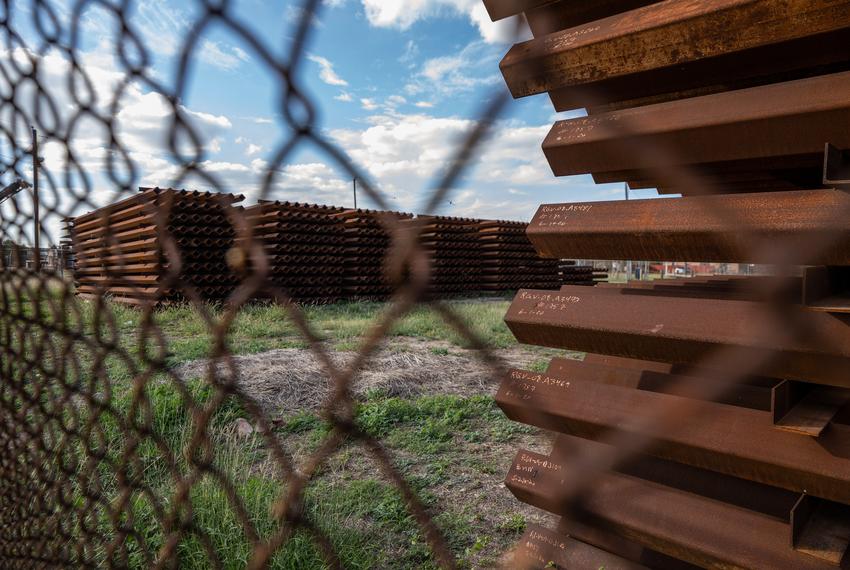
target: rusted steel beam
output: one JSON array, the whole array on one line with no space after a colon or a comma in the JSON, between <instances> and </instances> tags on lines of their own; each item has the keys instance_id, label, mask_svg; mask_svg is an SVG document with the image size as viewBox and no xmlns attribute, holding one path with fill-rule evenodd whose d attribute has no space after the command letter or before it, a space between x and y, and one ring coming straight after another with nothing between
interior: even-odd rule
<instances>
[{"instance_id":1,"label":"rusted steel beam","mask_svg":"<svg viewBox=\"0 0 850 570\"><path fill-rule=\"evenodd\" d=\"M514 552L510 567L525 570L535 570L549 568L562 568L576 570L598 570L602 568L629 570L649 570L646 566L627 560L617 555L535 524L529 523Z\"/></svg>"},{"instance_id":2,"label":"rusted steel beam","mask_svg":"<svg viewBox=\"0 0 850 570\"><path fill-rule=\"evenodd\" d=\"M691 197L665 200L637 200L541 205L529 226L527 234L541 256L549 258L620 259L643 260L673 259L691 261L768 263L777 261L774 254L764 257L764 251L792 252L802 242L824 243L825 247L784 260L789 263L819 265L850 265L850 193L838 190L810 190L802 191Z\"/></svg>"},{"instance_id":3,"label":"rusted steel beam","mask_svg":"<svg viewBox=\"0 0 850 570\"><path fill-rule=\"evenodd\" d=\"M743 568L764 570L780 568L813 569L835 568L830 563L793 550L789 539L790 531L787 514L794 503L786 498L778 502L769 489L748 486L746 481L737 483L732 478L720 479L725 487L717 486L710 491L723 493L726 500L735 499L750 503L743 506L708 497L699 489L686 488L694 481L675 481L685 483L685 489L654 482L638 469L636 474L610 473L599 475L581 503L589 522L658 551L706 568ZM561 499L561 482L570 465L570 455L560 452L560 437L551 456L524 451L518 453L506 479L506 485L520 500L554 513L566 515ZM678 471L676 463L663 466L648 466L651 475L663 475ZM770 509L785 511L785 518L759 510L758 501L775 503ZM596 444L571 438L570 448L585 451ZM690 469L690 476L696 481L699 470ZM711 479L706 476L705 484L711 486Z\"/></svg>"},{"instance_id":4,"label":"rusted steel beam","mask_svg":"<svg viewBox=\"0 0 850 570\"><path fill-rule=\"evenodd\" d=\"M589 353L585 355L583 362L590 364L595 364L626 369L642 371L647 370L662 373L669 373L673 372L674 366L669 363L657 362L627 358L593 353ZM559 361L563 359L554 359L553 361Z\"/></svg>"},{"instance_id":5,"label":"rusted steel beam","mask_svg":"<svg viewBox=\"0 0 850 570\"><path fill-rule=\"evenodd\" d=\"M597 526L589 526L569 517L562 517L557 528L558 532L576 539L601 549L618 555L633 562L639 563L655 570L697 570L699 567L678 559L656 551ZM599 570L598 567L591 570Z\"/></svg>"},{"instance_id":6,"label":"rusted steel beam","mask_svg":"<svg viewBox=\"0 0 850 570\"><path fill-rule=\"evenodd\" d=\"M525 11L543 6L548 4L561 3L561 0L483 0L484 5L492 21L496 21L523 13Z\"/></svg>"},{"instance_id":7,"label":"rusted steel beam","mask_svg":"<svg viewBox=\"0 0 850 570\"><path fill-rule=\"evenodd\" d=\"M773 420L777 428L781 430L812 437L819 437L829 426L838 413L850 403L850 390L828 386L817 386L785 380L772 388L771 401Z\"/></svg>"},{"instance_id":8,"label":"rusted steel beam","mask_svg":"<svg viewBox=\"0 0 850 570\"><path fill-rule=\"evenodd\" d=\"M850 518L845 507L817 499L808 495L804 495L798 501L791 513L792 543L796 550L826 561L836 567L840 566L850 544Z\"/></svg>"},{"instance_id":9,"label":"rusted steel beam","mask_svg":"<svg viewBox=\"0 0 850 570\"><path fill-rule=\"evenodd\" d=\"M850 120L850 71L823 76L616 111L556 122L544 141L543 150L553 171L557 176L592 173L599 177L608 173L604 180L631 180L647 178L659 185L681 186L686 183L665 172L673 166L696 166L712 175L711 166L720 173L761 171L770 170L810 170L817 181L823 162L823 140L834 140L850 146L850 132L844 127Z\"/></svg>"},{"instance_id":10,"label":"rusted steel beam","mask_svg":"<svg viewBox=\"0 0 850 570\"><path fill-rule=\"evenodd\" d=\"M598 382L609 385L682 396L688 395L681 387L695 380L696 371L692 376L684 373L665 373L635 368L625 368L561 358L554 358L545 371L548 375L568 380L576 379L588 382ZM772 404L772 387L781 382L775 378L771 385L759 377L734 384L725 394L716 398L716 402L770 412ZM698 371L699 377L721 374L714 371Z\"/></svg>"},{"instance_id":11,"label":"rusted steel beam","mask_svg":"<svg viewBox=\"0 0 850 570\"><path fill-rule=\"evenodd\" d=\"M850 426L836 423L819 441L774 429L771 412L688 399L673 395L585 380L575 376L555 376L512 369L498 390L496 401L510 419L554 431L591 439L603 438L613 432L634 430L632 419L637 414L685 405L694 412L676 425L676 429L654 435L656 440L648 451L654 456L797 492L807 492L813 495L846 504L850 503Z\"/></svg>"},{"instance_id":12,"label":"rusted steel beam","mask_svg":"<svg viewBox=\"0 0 850 570\"><path fill-rule=\"evenodd\" d=\"M655 188L661 194L680 194L687 196L763 192L772 192L817 189L833 186L823 184L810 156L804 159L809 163L801 166L783 162L781 168L735 171L740 165L733 162L714 163L707 165L692 165L688 167L691 174L699 177L699 184L694 184L689 180L676 179L662 175L654 179L646 178L647 173L628 171L598 173L592 177L598 183L627 181L632 189L648 189ZM749 168L758 168L752 161L743 161L744 165Z\"/></svg>"},{"instance_id":13,"label":"rusted steel beam","mask_svg":"<svg viewBox=\"0 0 850 570\"><path fill-rule=\"evenodd\" d=\"M635 281L624 284L601 283L599 287L618 289L624 294L646 295L728 300L784 302L790 304L800 304L802 297L802 280L796 277L751 277L741 279L703 283L687 283L687 279L677 280ZM768 287L772 293L768 296L765 292Z\"/></svg>"},{"instance_id":14,"label":"rusted steel beam","mask_svg":"<svg viewBox=\"0 0 850 570\"><path fill-rule=\"evenodd\" d=\"M571 287L565 286L560 292L519 290L504 320L517 339L524 343L647 360L686 364L698 364L718 349L727 348L763 364L755 374L850 388L850 327L843 316L810 311L800 307L789 306L782 312L808 334L796 337L765 325L771 322L771 308L762 303L751 302L629 295L616 289Z\"/></svg>"},{"instance_id":15,"label":"rusted steel beam","mask_svg":"<svg viewBox=\"0 0 850 570\"><path fill-rule=\"evenodd\" d=\"M567 0L553 2L537 7L525 8L525 16L534 37L539 38L552 33L582 25L614 15L655 3L661 0Z\"/></svg>"},{"instance_id":16,"label":"rusted steel beam","mask_svg":"<svg viewBox=\"0 0 850 570\"><path fill-rule=\"evenodd\" d=\"M797 61L771 59L788 43L841 31L850 26L850 2L834 0L724 0L696 3L685 0L668 0L581 26L568 29L513 46L499 65L513 96L520 97L567 87L597 85L604 80L646 73L675 67L678 83L671 77L655 86L655 91L676 90L770 73L776 73L810 65L846 60L847 51L831 54L811 46L797 54ZM687 75L688 67L700 64L700 72L713 68L715 75L704 77L701 83ZM756 54L759 66L748 60ZM635 81L634 90L640 89L642 81Z\"/></svg>"}]
</instances>

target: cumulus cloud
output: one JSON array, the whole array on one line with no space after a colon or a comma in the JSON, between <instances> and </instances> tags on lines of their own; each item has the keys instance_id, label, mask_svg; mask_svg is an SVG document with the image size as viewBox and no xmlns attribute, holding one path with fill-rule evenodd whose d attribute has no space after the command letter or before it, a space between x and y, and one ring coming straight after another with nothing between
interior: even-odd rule
<instances>
[{"instance_id":1,"label":"cumulus cloud","mask_svg":"<svg viewBox=\"0 0 850 570\"><path fill-rule=\"evenodd\" d=\"M307 58L320 66L319 78L325 83L334 86L347 86L348 82L341 78L335 71L332 63L326 58L313 54L309 54Z\"/></svg>"},{"instance_id":2,"label":"cumulus cloud","mask_svg":"<svg viewBox=\"0 0 850 570\"><path fill-rule=\"evenodd\" d=\"M481 0L361 0L368 20L373 26L393 28L405 30L418 21L426 18L449 15L466 17L477 27L482 38L489 43L505 43L513 40L517 24L514 18L494 23L490 19ZM524 23L519 35L521 39L529 38L530 34Z\"/></svg>"},{"instance_id":3,"label":"cumulus cloud","mask_svg":"<svg viewBox=\"0 0 850 570\"><path fill-rule=\"evenodd\" d=\"M109 133L93 118L84 116L77 119L68 148L86 176L73 176L70 189L64 187L65 179L61 174L67 166L66 146L48 137L42 147L46 169L54 174L53 178L59 186L54 197L56 210L65 214L73 214L71 196L85 194L87 182L91 187L85 197L97 206L116 199L116 185L106 177L110 167L121 182L129 186L169 184L178 171L169 149L168 137L175 109L162 95L146 90L139 82L131 82L123 86L120 99L112 108L112 101L116 88L126 80L126 76L114 62L101 51L78 54L80 64L91 81L95 103L92 108L101 116L112 116L115 134L127 156L109 146ZM66 137L77 109L67 90L67 81L70 65L64 55L55 50L50 50L38 57L38 80L53 100L57 113L52 119L52 128L59 138ZM214 154L221 152L225 133L233 127L228 117L180 105L178 109L197 137L203 153ZM24 82L19 85L20 102L25 111L31 114L32 84ZM47 215L44 220L50 237L57 239L61 220L55 215ZM21 47L12 52L0 51L0 58L24 61L30 54ZM194 157L195 151L186 137L178 138L178 150L187 157ZM13 71L0 82L19 80Z\"/></svg>"},{"instance_id":4,"label":"cumulus cloud","mask_svg":"<svg viewBox=\"0 0 850 570\"><path fill-rule=\"evenodd\" d=\"M359 164L363 165L383 191L397 199L400 208L414 210L421 206L422 193L438 175L447 168L459 143L474 125L472 120L454 117L437 117L422 113L410 114L388 113L370 117L371 124L364 130L342 129L331 131L330 136ZM534 212L535 198L519 192L507 192L508 188L557 185L540 148L540 142L548 131L550 125L532 126L504 120L498 124L495 132L459 190L452 195L450 204L443 204L445 214L503 217L510 211L512 217L529 218Z\"/></svg>"},{"instance_id":5,"label":"cumulus cloud","mask_svg":"<svg viewBox=\"0 0 850 570\"><path fill-rule=\"evenodd\" d=\"M351 102L353 101L353 97L350 93L346 92L341 92L341 93L334 97L334 99L343 102Z\"/></svg>"},{"instance_id":6,"label":"cumulus cloud","mask_svg":"<svg viewBox=\"0 0 850 570\"><path fill-rule=\"evenodd\" d=\"M373 99L369 98L361 98L360 102L363 109L368 111L372 111L377 110L379 106Z\"/></svg>"},{"instance_id":7,"label":"cumulus cloud","mask_svg":"<svg viewBox=\"0 0 850 570\"><path fill-rule=\"evenodd\" d=\"M424 61L419 69L405 87L405 91L411 95L426 93L438 93L444 96L452 96L484 86L501 84L503 80L498 71L499 50L480 41L474 41L455 54L431 58Z\"/></svg>"},{"instance_id":8,"label":"cumulus cloud","mask_svg":"<svg viewBox=\"0 0 850 570\"><path fill-rule=\"evenodd\" d=\"M236 69L244 62L248 61L248 56L246 52L239 47L223 45L222 43L210 40L204 40L198 54L200 60L206 63L220 68L224 70L229 71Z\"/></svg>"}]
</instances>

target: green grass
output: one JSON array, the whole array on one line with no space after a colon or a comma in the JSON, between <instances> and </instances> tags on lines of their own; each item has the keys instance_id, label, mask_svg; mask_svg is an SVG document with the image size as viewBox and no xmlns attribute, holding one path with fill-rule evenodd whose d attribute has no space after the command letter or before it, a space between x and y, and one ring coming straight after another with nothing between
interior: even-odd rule
<instances>
[{"instance_id":1,"label":"green grass","mask_svg":"<svg viewBox=\"0 0 850 570\"><path fill-rule=\"evenodd\" d=\"M366 432L379 438L391 451L396 466L426 504L462 566L488 566L491 557L511 546L526 525L520 513L492 513L495 519L482 520L482 506L453 494L460 485L473 486L488 478L500 479L519 442L536 431L506 419L489 396L425 396L404 400L373 391L356 404L356 423ZM83 426L91 418L99 427L96 435L77 439L76 460L93 456L80 439L96 440L99 451L92 462L105 496L118 494L115 467L127 452L139 459L126 467L128 477L140 480L167 510L173 501L175 472L182 477L195 470L204 451L191 444L197 427L192 416L216 396L215 390L201 379L186 381L184 393L167 374L158 373L147 380L141 393L133 392L140 361L140 311L111 302L105 312L83 301L78 314L48 316L43 318L102 341L115 340L131 361L125 361L111 352L102 361L103 372L90 379L92 368L103 357L78 343L75 351L87 392L112 403L97 419L86 405L74 421ZM356 442L347 442L306 489L305 507L306 516L326 533L347 568L434 568L429 547L397 490L379 476L377 468ZM286 486L260 435L238 438L232 429L237 419L250 416L232 396L217 406L207 432L213 443L212 465L230 481L261 537L276 533L280 524L272 513ZM194 522L203 532L226 568L243 568L253 552L226 489L208 474L194 483L190 495ZM228 348L234 355L305 346L299 331L282 308L266 303L244 307L228 332ZM335 349L355 349L370 326L387 307L379 303L344 303L303 308L314 330ZM211 356L213 334L191 306L166 306L154 314L154 322L164 335L169 366ZM503 321L509 300L460 300L451 303L460 316L489 344L504 348L516 344ZM393 327L390 336L420 338L449 344L429 349L437 356L448 356L468 344L432 310L420 306ZM275 435L298 456L316 449L330 428L312 412L304 411L281 419ZM272 568L324 568L324 561L310 536L299 530L273 558ZM164 530L149 496L137 493L128 498L134 524L153 554L164 545ZM199 538L188 533L176 548L181 568L208 568L210 562ZM91 517L106 536L114 535L115 528L101 505ZM128 566L145 567L145 560L132 539L127 543ZM25 301L11 311L30 316L38 310L49 313L46 302L37 308ZM89 553L96 561L107 555L104 546ZM148 355L156 354L154 338L147 338ZM223 314L223 308L207 307L216 320ZM162 454L161 445L173 451L170 460ZM34 409L32 422L44 421Z\"/></svg>"},{"instance_id":2,"label":"green grass","mask_svg":"<svg viewBox=\"0 0 850 570\"><path fill-rule=\"evenodd\" d=\"M485 526L471 506L441 499L441 495L451 490L457 471L495 473L499 469L481 462L481 455L468 452L474 443L512 442L520 435L534 433L534 429L508 421L489 397L426 396L410 400L384 397L376 392L357 405L356 422L365 432L380 438L396 457L396 466L427 505L462 567L493 549L503 551L524 531L525 519L517 513L496 513L502 518L495 524ZM347 568L435 568L428 545L396 488L376 476L376 467L353 441L339 453L355 476L340 477L331 464L310 484L305 497L305 514L325 532ZM215 443L214 464L231 483L260 535L267 537L281 528L271 513L286 484L273 475L276 466L269 463L260 436L238 439L226 430L243 412L233 400L227 400L214 415L209 429ZM227 569L243 568L253 552L225 490L210 476L193 485L190 496L196 525L204 531ZM181 395L166 382L150 384L147 394L154 404L150 427L175 451L188 448L193 427L190 413ZM324 568L324 559L306 533L297 533L275 556L270 567L278 569ZM151 441L144 440L137 450L144 480L159 498L168 498L173 491L168 468ZM311 413L299 412L283 423L277 435L291 447L320 441L327 433L326 423ZM150 550L155 552L163 545L163 530L146 498L138 494L133 497L133 512ZM208 568L208 557L199 540L190 536L179 543L177 554L181 568ZM114 422L105 421L106 448L115 456L128 444ZM189 384L192 398L203 404L212 396L210 390L198 381ZM137 550L131 553L130 566L142 567L143 560ZM128 394L120 394L115 401L118 408L129 405ZM178 461L183 472L191 467L185 458Z\"/></svg>"},{"instance_id":3,"label":"green grass","mask_svg":"<svg viewBox=\"0 0 850 570\"><path fill-rule=\"evenodd\" d=\"M303 348L308 346L283 307L271 304L257 304L243 307L228 333L228 348L234 354L248 354L283 348ZM306 318L320 338L330 341L337 350L356 350L366 332L387 307L383 303L343 302L331 305L309 306L303 308ZM212 350L214 334L191 305L174 305L158 310L155 315L155 322L168 339L168 363L174 365L210 356ZM503 320L509 304L508 299L482 302L469 300L454 301L450 305L481 339L496 348L504 348L517 344ZM389 336L405 336L437 341L446 341L457 347L469 348L469 343L429 307L419 306L402 319L390 331ZM115 315L114 324L128 348L133 349L137 341L135 334L141 319L141 312L116 303L109 303L109 309ZM82 302L84 323L90 327L94 320L94 305ZM207 308L216 320L224 313L221 307L212 305ZM434 349L442 351L448 355L448 349Z\"/></svg>"}]
</instances>

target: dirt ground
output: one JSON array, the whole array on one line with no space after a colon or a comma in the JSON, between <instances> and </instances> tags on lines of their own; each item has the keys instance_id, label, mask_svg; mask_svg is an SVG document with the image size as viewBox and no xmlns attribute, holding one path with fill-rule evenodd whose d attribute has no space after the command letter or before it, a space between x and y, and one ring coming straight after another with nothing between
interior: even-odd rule
<instances>
[{"instance_id":1,"label":"dirt ground","mask_svg":"<svg viewBox=\"0 0 850 570\"><path fill-rule=\"evenodd\" d=\"M551 448L551 434L538 430L514 436L510 441L467 440L464 434L457 434L455 445L458 451L445 459L450 465L428 490L437 497L437 505L461 513L478 527L489 542L479 552L467 556L467 563L474 568L492 567L495 560L506 556L518 536L504 530L506 523L520 515L524 521L555 527L555 517L518 501L504 485L504 477L516 452L521 448L548 454ZM362 396L371 390L380 390L388 396L413 399L422 396L451 394L464 397L495 394L498 381L492 368L475 351L458 347L448 342L406 337L392 337L357 378L354 393ZM299 411L319 409L328 389L326 376L313 354L307 349L280 349L257 354L235 357L243 390L257 400L271 417L283 417ZM323 474L341 483L376 475L375 466L353 447L334 455ZM518 345L497 351L508 367L527 368L552 356L552 351ZM396 462L407 466L406 477L433 477L433 457L426 459L404 450L394 450L393 455ZM204 360L179 366L177 373L185 378L202 377L208 365ZM294 439L287 443L298 460L304 459L310 448ZM333 353L334 362L341 365L354 356L353 352L339 351Z\"/></svg>"},{"instance_id":2,"label":"dirt ground","mask_svg":"<svg viewBox=\"0 0 850 570\"><path fill-rule=\"evenodd\" d=\"M372 357L365 368L356 378L353 393L362 395L374 390L380 390L389 396L408 398L429 395L456 395L466 397L476 395L495 395L498 380L491 365L483 361L481 356L474 350L461 348L448 342L409 337L391 337L382 350ZM239 382L245 393L256 399L272 418L298 411L319 409L328 391L327 376L311 349L291 348L233 357L240 374ZM517 345L495 351L507 367L526 368L542 359L553 356L557 352L530 346ZM178 366L176 373L184 379L204 376L209 365L205 359ZM337 366L343 366L356 355L351 351L331 351L332 358Z\"/></svg>"}]
</instances>

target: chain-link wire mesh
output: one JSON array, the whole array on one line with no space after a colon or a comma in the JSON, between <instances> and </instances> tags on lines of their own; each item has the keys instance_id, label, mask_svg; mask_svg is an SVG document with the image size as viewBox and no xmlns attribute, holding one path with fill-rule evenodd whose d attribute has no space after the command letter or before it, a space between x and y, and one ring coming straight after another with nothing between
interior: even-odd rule
<instances>
[{"instance_id":1,"label":"chain-link wire mesh","mask_svg":"<svg viewBox=\"0 0 850 570\"><path fill-rule=\"evenodd\" d=\"M212 347L203 383L191 386L169 366L169 344L151 302L141 305L140 328L128 329L102 294L85 303L76 298L71 284L57 273L35 272L16 246L4 244L0 304L0 559L5 567L177 567L181 549L191 543L211 568L238 566L219 547L195 509L204 494L214 493L250 548L246 567L268 567L295 540L311 540L331 568L343 565L322 522L305 509L305 494L312 479L342 446L353 441L399 491L441 567L455 567L455 559L422 500L394 466L391 450L356 424L353 386L378 351L387 332L419 303L427 303L476 350L500 380L507 374L500 358L448 304L427 297L431 263L417 239L421 223L381 217L394 242L384 268L396 286L388 307L363 335L354 359L339 366L302 309L268 279L269 263L252 221L234 204L222 204L237 239L230 259L243 273L220 313L211 311L197 286L182 276L180 251L166 225L171 202L151 211L158 221L160 246L171 263L162 286L180 292L201 316ZM286 132L269 161L256 196L270 198L280 172L298 149L308 146L356 180L378 208L391 209L379 189L369 182L369 176L315 127L316 105L299 84L298 74L320 1L306 0L283 56L232 11L232 1L196 1L197 14L182 42L175 75L167 83L150 71L151 54L133 21L130 1L78 0L67 6L45 0L4 1L0 17L4 44L0 65L0 168L8 180L33 180L32 124L42 134L41 145L60 145L63 163L38 165L42 226L96 208L96 170L103 167L111 187L110 202L134 194L140 172L117 119L123 97L134 84L161 95L167 103L168 153L179 169L170 186L178 188L193 180L216 192L229 193L228 185L205 166L205 143L182 106L202 40L213 28L245 43L280 93L278 109ZM323 368L330 388L321 410L330 427L313 452L298 462L275 435L274 421L244 388L228 337L241 311L257 297L270 298L293 323ZM573 505L586 494L596 476L649 447L653 440L692 413L685 405L674 409L637 410L621 431L608 437L610 454L575 458L565 480L563 502ZM221 417L235 401L259 433L259 447L274 485L271 505L248 504L222 465L227 457L220 440ZM122 75L110 99L102 100L81 59L82 23L91 6L108 15L115 30L114 50ZM451 191L480 150L510 98L501 86L481 106L478 119L442 173L436 173L424 213L432 213ZM730 371L728 375L681 388L709 400L765 365L733 350L716 353L706 367ZM756 324L765 339L808 335L780 302L765 305L764 321ZM154 395L165 389L177 395L175 405L186 412L181 441L164 437ZM32 236L33 211L17 198L2 212L2 235ZM756 243L782 274L805 252L828 246L829 235L821 243L799 242L797 252ZM107 149L104 165L87 164L79 154L79 131L83 123L99 132L96 143ZM700 186L700 175L683 167L652 174L676 187ZM65 63L63 92L45 84L47 55L58 55ZM742 213L721 208L704 212L734 227ZM630 132L628 120L606 126L623 136ZM105 216L104 244L111 244L116 232ZM30 42L18 30L25 18L34 31ZM168 482L168 493L150 483L153 476ZM657 153L670 151L636 146L630 152ZM770 297L778 282L765 282L765 299ZM848 212L824 212L838 220ZM262 508L272 513L270 518L256 516Z\"/></svg>"}]
</instances>

